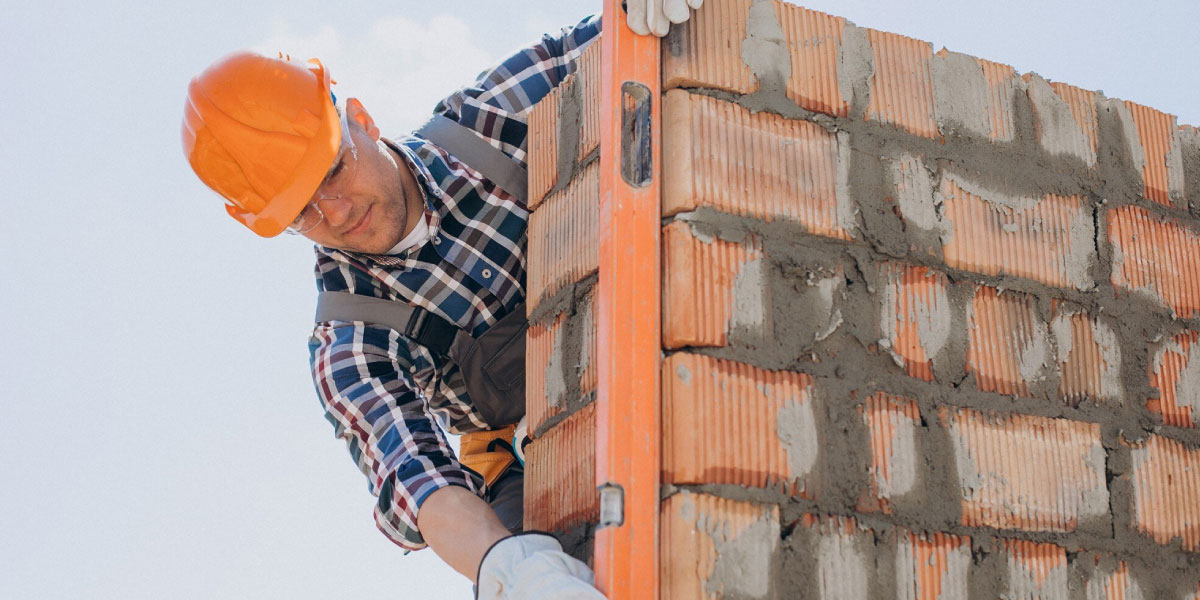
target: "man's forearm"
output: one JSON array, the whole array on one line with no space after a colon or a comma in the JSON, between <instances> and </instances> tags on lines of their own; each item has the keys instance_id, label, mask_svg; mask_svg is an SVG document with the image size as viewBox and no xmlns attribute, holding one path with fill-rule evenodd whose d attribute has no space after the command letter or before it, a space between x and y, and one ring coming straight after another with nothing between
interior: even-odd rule
<instances>
[{"instance_id":1,"label":"man's forearm","mask_svg":"<svg viewBox=\"0 0 1200 600\"><path fill-rule=\"evenodd\" d=\"M418 513L418 522L421 533L428 545L449 565L475 583L479 564L487 550L496 542L510 535L488 504L468 489L458 486L446 486L434 492L422 503Z\"/></svg>"}]
</instances>

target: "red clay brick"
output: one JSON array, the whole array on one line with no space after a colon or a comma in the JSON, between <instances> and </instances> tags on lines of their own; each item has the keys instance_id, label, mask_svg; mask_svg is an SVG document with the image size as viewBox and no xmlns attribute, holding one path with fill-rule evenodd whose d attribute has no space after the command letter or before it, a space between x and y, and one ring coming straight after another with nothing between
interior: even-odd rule
<instances>
[{"instance_id":1,"label":"red clay brick","mask_svg":"<svg viewBox=\"0 0 1200 600\"><path fill-rule=\"evenodd\" d=\"M1020 80L1015 71L1011 66L979 58L979 62L989 87L989 101L988 114L990 118L991 129L990 138L997 141L1012 141L1015 132L1014 117L1012 110L1014 97L1019 88Z\"/></svg>"},{"instance_id":2,"label":"red clay brick","mask_svg":"<svg viewBox=\"0 0 1200 600\"><path fill-rule=\"evenodd\" d=\"M1163 437L1152 435L1146 441L1132 447L1134 497L1133 516L1134 526L1159 544L1181 544L1185 549L1195 552L1200 550L1200 485L1200 450L1190 449L1183 444Z\"/></svg>"},{"instance_id":3,"label":"red clay brick","mask_svg":"<svg viewBox=\"0 0 1200 600\"><path fill-rule=\"evenodd\" d=\"M738 105L673 89L663 99L663 209L665 217L707 205L723 212L769 220L795 221L814 234L849 240L854 227L853 206L845 187L848 145L841 143L836 135L811 122L785 119L770 113L753 114Z\"/></svg>"},{"instance_id":4,"label":"red clay brick","mask_svg":"<svg viewBox=\"0 0 1200 600\"><path fill-rule=\"evenodd\" d=\"M1013 98L1020 82L1013 68L942 48L933 56L931 64L935 116L939 129L943 134L977 136L1000 141L1011 141L1014 129L1012 115Z\"/></svg>"},{"instance_id":5,"label":"red clay brick","mask_svg":"<svg viewBox=\"0 0 1200 600\"><path fill-rule=\"evenodd\" d=\"M804 109L839 117L847 117L849 110L849 98L843 98L839 86L837 67L842 40L842 34L846 23L845 19L776 0L774 6L786 39L791 62L791 76L787 85L787 96Z\"/></svg>"},{"instance_id":6,"label":"red clay brick","mask_svg":"<svg viewBox=\"0 0 1200 600\"><path fill-rule=\"evenodd\" d=\"M940 189L944 200L943 213L949 227L943 235L945 261L950 266L987 275L1008 274L1040 281L1049 285L1080 290L1091 290L1095 285L1089 271L1095 256L1095 227L1091 209L1081 196L1046 195L1043 199L1014 197L984 189L948 173L942 180Z\"/></svg>"},{"instance_id":7,"label":"red clay brick","mask_svg":"<svg viewBox=\"0 0 1200 600\"><path fill-rule=\"evenodd\" d=\"M766 597L772 583L771 560L780 540L779 509L777 505L760 505L682 491L666 499L662 504L660 566L661 600L677 600L718 599L724 597ZM737 564L726 564L722 557L726 551Z\"/></svg>"},{"instance_id":8,"label":"red clay brick","mask_svg":"<svg viewBox=\"0 0 1200 600\"><path fill-rule=\"evenodd\" d=\"M602 99L602 81L601 44L598 39L580 55L576 72L577 82L580 87L580 118L579 145L576 159L581 161L599 146L600 130L600 118Z\"/></svg>"},{"instance_id":9,"label":"red clay brick","mask_svg":"<svg viewBox=\"0 0 1200 600\"><path fill-rule=\"evenodd\" d=\"M904 129L914 134L934 139L939 137L934 115L933 87L931 73L932 46L926 42L891 33L869 30L868 35L873 50L875 71L871 81L872 91L868 113L869 119Z\"/></svg>"},{"instance_id":10,"label":"red clay brick","mask_svg":"<svg viewBox=\"0 0 1200 600\"><path fill-rule=\"evenodd\" d=\"M882 511L887 514L892 514L892 499L906 494L918 486L918 465L922 462L917 452L916 439L917 431L920 426L920 416L915 400L879 392L866 399L860 411L870 434L871 462L868 471L871 477L871 487Z\"/></svg>"},{"instance_id":11,"label":"red clay brick","mask_svg":"<svg viewBox=\"0 0 1200 600\"><path fill-rule=\"evenodd\" d=\"M1147 401L1147 409L1161 416L1165 424L1180 427L1195 428L1200 421L1200 352L1193 362L1192 349L1200 339L1200 333L1188 331L1174 336L1159 349L1149 370L1150 385L1159 391L1159 398L1152 398Z\"/></svg>"},{"instance_id":12,"label":"red clay brick","mask_svg":"<svg viewBox=\"0 0 1200 600\"><path fill-rule=\"evenodd\" d=\"M815 542L808 552L815 556L817 565L814 586L819 593L816 597L824 599L851 598L868 598L868 583L874 568L874 557L867 554L874 545L873 535L869 529L858 524L854 518L839 516L823 516L804 514L799 525L814 534Z\"/></svg>"},{"instance_id":13,"label":"red clay brick","mask_svg":"<svg viewBox=\"0 0 1200 600\"><path fill-rule=\"evenodd\" d=\"M583 279L589 274L598 270L599 258L597 241L599 237L599 161L595 161L580 174L564 189L550 196L529 218L527 250L528 257L527 286L528 307L532 310L541 301L551 296L564 286Z\"/></svg>"},{"instance_id":14,"label":"red clay brick","mask_svg":"<svg viewBox=\"0 0 1200 600\"><path fill-rule=\"evenodd\" d=\"M1056 343L1057 361L1060 376L1058 395L1072 406L1077 406L1086 399L1107 404L1119 405L1123 403L1124 393L1121 378L1121 349L1113 327L1085 312L1058 304L1055 309L1055 316L1050 326Z\"/></svg>"},{"instance_id":15,"label":"red clay brick","mask_svg":"<svg viewBox=\"0 0 1200 600\"><path fill-rule=\"evenodd\" d=\"M1127 563L1123 561L1118 564L1116 569L1110 572L1096 572L1088 581L1085 589L1088 599L1105 600L1144 600L1146 597L1136 579L1130 572Z\"/></svg>"},{"instance_id":16,"label":"red clay brick","mask_svg":"<svg viewBox=\"0 0 1200 600\"><path fill-rule=\"evenodd\" d=\"M573 82L569 79L561 85L555 88L532 108L528 118L527 146L528 194L527 204L530 210L534 210L541 204L542 200L558 180L558 149L557 128L558 116L561 99Z\"/></svg>"},{"instance_id":17,"label":"red clay brick","mask_svg":"<svg viewBox=\"0 0 1200 600\"><path fill-rule=\"evenodd\" d=\"M1169 182L1168 159L1174 145L1178 144L1176 117L1142 105L1127 101L1124 103L1128 108L1135 124L1144 159L1142 166L1142 172L1146 198L1155 202L1168 206L1172 205L1171 193L1172 187Z\"/></svg>"},{"instance_id":18,"label":"red clay brick","mask_svg":"<svg viewBox=\"0 0 1200 600\"><path fill-rule=\"evenodd\" d=\"M560 313L550 324L531 323L526 333L526 411L527 427L530 432L534 431L547 419L562 412L566 399L559 394L551 394L547 388L566 389L565 381L560 382L558 376L559 371L550 368L555 349L561 349L561 344L558 340L558 334L563 331L568 314ZM555 381L555 386L547 386L547 379Z\"/></svg>"},{"instance_id":19,"label":"red clay brick","mask_svg":"<svg viewBox=\"0 0 1200 600\"><path fill-rule=\"evenodd\" d=\"M752 72L742 59L741 44L745 38L748 16L752 0L721 0L707 2L685 25L672 28L671 36L662 44L662 73L664 90L677 87L706 87L744 94L758 90L758 83Z\"/></svg>"},{"instance_id":20,"label":"red clay brick","mask_svg":"<svg viewBox=\"0 0 1200 600\"><path fill-rule=\"evenodd\" d=\"M1047 365L1051 357L1047 328L1034 311L1034 300L1032 296L1016 292L1001 292L989 286L978 286L970 309L967 360L967 369L975 374L979 389L1009 395L1032 396L1029 384L1045 378Z\"/></svg>"},{"instance_id":21,"label":"red clay brick","mask_svg":"<svg viewBox=\"0 0 1200 600\"><path fill-rule=\"evenodd\" d=\"M662 331L664 347L672 349L688 346L723 346L728 343L728 331L734 319L733 287L746 265L760 259L762 254L754 240L749 246L717 240L706 242L694 237L687 223L675 221L662 229L663 248Z\"/></svg>"},{"instance_id":22,"label":"red clay brick","mask_svg":"<svg viewBox=\"0 0 1200 600\"><path fill-rule=\"evenodd\" d=\"M1022 540L1005 540L1005 546L1009 563L1008 576L1008 598L1059 600L1068 600L1068 564L1065 549L1051 544L1038 543Z\"/></svg>"},{"instance_id":23,"label":"red clay brick","mask_svg":"<svg viewBox=\"0 0 1200 600\"><path fill-rule=\"evenodd\" d=\"M579 58L576 71L560 85L556 87L532 109L528 118L527 155L529 190L528 206L531 211L537 209L558 180L558 116L563 99L573 97L577 89L580 102L579 145L574 151L574 161L580 161L598 147L599 141L601 90L601 44L597 41L587 48Z\"/></svg>"},{"instance_id":24,"label":"red clay brick","mask_svg":"<svg viewBox=\"0 0 1200 600\"><path fill-rule=\"evenodd\" d=\"M1077 529L1080 521L1107 515L1108 507L1105 467L1106 454L1101 444L1099 424L1023 415L998 416L972 410L943 407L939 411L942 421L949 427L962 494L962 518L965 525L1003 529L1070 532Z\"/></svg>"},{"instance_id":25,"label":"red clay brick","mask_svg":"<svg viewBox=\"0 0 1200 600\"><path fill-rule=\"evenodd\" d=\"M965 600L968 596L968 570L972 561L970 537L941 533L915 533L902 531L898 537L896 561L897 600Z\"/></svg>"},{"instance_id":26,"label":"red clay brick","mask_svg":"<svg viewBox=\"0 0 1200 600\"><path fill-rule=\"evenodd\" d=\"M574 375L582 398L596 389L597 323L593 303L594 295L588 297L573 318L582 320L585 334L579 356L568 356L561 334L567 325L568 313L562 312L548 324L531 324L527 332L526 361L526 376L527 426L530 433L534 432L548 419L562 412L568 402L575 399L567 397L569 372L564 372L564 362L578 363L583 369Z\"/></svg>"},{"instance_id":27,"label":"red clay brick","mask_svg":"<svg viewBox=\"0 0 1200 600\"><path fill-rule=\"evenodd\" d=\"M1098 115L1095 92L1056 82L1048 82L1035 74L1027 74L1023 76L1035 118L1035 135L1042 148L1049 153L1076 157L1090 167L1096 166L1098 147Z\"/></svg>"},{"instance_id":28,"label":"red clay brick","mask_svg":"<svg viewBox=\"0 0 1200 600\"><path fill-rule=\"evenodd\" d=\"M805 497L812 497L809 477L817 458L820 437L815 420L811 377L801 373L766 371L740 363L678 352L663 362L663 482L674 484L732 484L750 487L781 489Z\"/></svg>"},{"instance_id":29,"label":"red clay brick","mask_svg":"<svg viewBox=\"0 0 1200 600\"><path fill-rule=\"evenodd\" d=\"M566 419L527 446L524 503L524 528L528 530L561 531L586 522L596 522L599 514L599 496L596 490L595 453L596 427L594 402Z\"/></svg>"},{"instance_id":30,"label":"red clay brick","mask_svg":"<svg viewBox=\"0 0 1200 600\"><path fill-rule=\"evenodd\" d=\"M882 306L880 328L890 346L888 350L909 375L927 381L933 381L932 361L945 347L949 339L952 315L948 295L948 280L944 274L928 268L890 261L880 264L880 274L885 286L881 295Z\"/></svg>"},{"instance_id":31,"label":"red clay brick","mask_svg":"<svg viewBox=\"0 0 1200 600\"><path fill-rule=\"evenodd\" d=\"M1192 231L1137 206L1124 206L1108 212L1108 227L1113 256L1113 270L1111 278L1113 285L1146 295L1174 311L1178 317L1190 318L1200 314L1200 237Z\"/></svg>"}]
</instances>

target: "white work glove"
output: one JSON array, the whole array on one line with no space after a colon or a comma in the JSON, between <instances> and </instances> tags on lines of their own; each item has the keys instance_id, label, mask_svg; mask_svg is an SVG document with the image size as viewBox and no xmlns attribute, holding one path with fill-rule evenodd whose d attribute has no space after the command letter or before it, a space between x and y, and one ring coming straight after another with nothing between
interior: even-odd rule
<instances>
[{"instance_id":1,"label":"white work glove","mask_svg":"<svg viewBox=\"0 0 1200 600\"><path fill-rule=\"evenodd\" d=\"M669 31L670 25L681 23L689 19L693 10L701 7L703 0L625 0L628 26L636 33L642 35L653 34L659 37L666 36Z\"/></svg>"},{"instance_id":2,"label":"white work glove","mask_svg":"<svg viewBox=\"0 0 1200 600\"><path fill-rule=\"evenodd\" d=\"M547 533L527 532L505 538L493 545L485 555L480 564L476 590L476 600L604 600L604 596L593 587L594 575L587 565L565 553L557 539Z\"/></svg>"},{"instance_id":3,"label":"white work glove","mask_svg":"<svg viewBox=\"0 0 1200 600\"><path fill-rule=\"evenodd\" d=\"M514 436L512 442L512 446L515 456L522 467L525 467L525 448L531 441L528 435L527 424L527 417L522 417L514 431Z\"/></svg>"}]
</instances>

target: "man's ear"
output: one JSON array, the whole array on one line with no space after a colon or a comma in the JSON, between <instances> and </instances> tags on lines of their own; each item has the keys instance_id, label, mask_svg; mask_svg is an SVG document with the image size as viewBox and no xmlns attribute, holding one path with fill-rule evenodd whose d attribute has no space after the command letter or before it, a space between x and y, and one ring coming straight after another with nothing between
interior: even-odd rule
<instances>
[{"instance_id":1,"label":"man's ear","mask_svg":"<svg viewBox=\"0 0 1200 600\"><path fill-rule=\"evenodd\" d=\"M380 137L380 131L367 111L360 101L356 98L348 98L346 101L346 107L348 120L358 123L372 140L378 141Z\"/></svg>"}]
</instances>

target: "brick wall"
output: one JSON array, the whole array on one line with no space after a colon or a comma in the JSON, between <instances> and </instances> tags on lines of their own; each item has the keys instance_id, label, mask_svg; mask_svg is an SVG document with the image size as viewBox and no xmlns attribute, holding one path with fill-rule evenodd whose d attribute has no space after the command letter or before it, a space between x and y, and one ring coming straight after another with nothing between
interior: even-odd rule
<instances>
[{"instance_id":1,"label":"brick wall","mask_svg":"<svg viewBox=\"0 0 1200 600\"><path fill-rule=\"evenodd\" d=\"M663 390L662 598L1200 599L1200 354L1191 358L1200 336L1200 131L1161 112L897 35L857 27L843 19L773 0L712 0L663 42ZM534 110L531 119L529 413L534 433L526 495L528 526L562 532L576 553L587 558L598 512L594 470L595 321L599 44L587 51L578 74Z\"/></svg>"}]
</instances>

